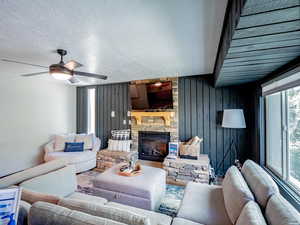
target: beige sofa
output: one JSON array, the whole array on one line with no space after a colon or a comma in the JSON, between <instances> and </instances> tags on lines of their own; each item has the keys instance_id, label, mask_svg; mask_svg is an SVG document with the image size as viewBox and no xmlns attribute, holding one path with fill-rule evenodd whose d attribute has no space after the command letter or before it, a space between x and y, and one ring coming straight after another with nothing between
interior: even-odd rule
<instances>
[{"instance_id":1,"label":"beige sofa","mask_svg":"<svg viewBox=\"0 0 300 225\"><path fill-rule=\"evenodd\" d=\"M192 182L187 185L181 207L176 218L172 218L168 216L151 211L136 208L121 204L110 202L100 204L89 202L83 202L79 200L61 199L57 205L40 202L34 204L29 213L29 220L32 225L54 225L74 224L79 225L88 224L92 225L101 224L114 225L116 224L145 225L233 225L296 225L300 224L300 215L280 194L277 186L270 176L259 166L248 159L244 165L241 172L234 166L228 170L224 179L222 186L218 186L195 183Z\"/></svg>"},{"instance_id":2,"label":"beige sofa","mask_svg":"<svg viewBox=\"0 0 300 225\"><path fill-rule=\"evenodd\" d=\"M26 224L28 215L30 225L63 225L72 224L79 225L88 224L125 225L123 224L138 225L224 225L230 224L241 225L262 225L266 224L275 225L291 225L300 224L300 218L299 214L279 193L278 188L272 179L263 169L253 162L249 160L245 162L241 172L235 167L231 167L227 172L222 186L217 186L194 183L189 183L186 188L184 198L176 218L172 218L166 215L113 202L109 202L102 198L77 193L74 184L75 170L66 165L62 162L57 162L47 163L31 169L0 179L0 188L9 186L17 183L29 192L22 195L22 199L33 204L32 206L23 201L21 209L22 213L19 217L19 225Z\"/></svg>"},{"instance_id":3,"label":"beige sofa","mask_svg":"<svg viewBox=\"0 0 300 225\"><path fill-rule=\"evenodd\" d=\"M247 160L243 166L241 172L233 166L227 170L222 186L207 185L189 182L186 188L183 200L176 219L173 221L173 225L181 225L179 224L192 225L202 224L209 225L257 225L255 224L283 225L300 224L300 213L294 208L280 195L279 190L276 184L267 172L251 160Z\"/></svg>"}]
</instances>

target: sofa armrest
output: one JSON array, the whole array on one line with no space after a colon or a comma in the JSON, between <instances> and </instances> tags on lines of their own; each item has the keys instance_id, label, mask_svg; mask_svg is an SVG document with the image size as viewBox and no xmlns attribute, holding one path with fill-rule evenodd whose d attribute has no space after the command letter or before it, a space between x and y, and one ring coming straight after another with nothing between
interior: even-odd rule
<instances>
[{"instance_id":1,"label":"sofa armrest","mask_svg":"<svg viewBox=\"0 0 300 225\"><path fill-rule=\"evenodd\" d=\"M44 150L45 154L52 152L54 152L54 141L53 140L49 142L44 146Z\"/></svg>"},{"instance_id":2,"label":"sofa armrest","mask_svg":"<svg viewBox=\"0 0 300 225\"><path fill-rule=\"evenodd\" d=\"M98 137L97 139L96 137L95 142L93 145L93 147L92 151L94 151L98 152L100 149L101 145L101 141Z\"/></svg>"}]
</instances>

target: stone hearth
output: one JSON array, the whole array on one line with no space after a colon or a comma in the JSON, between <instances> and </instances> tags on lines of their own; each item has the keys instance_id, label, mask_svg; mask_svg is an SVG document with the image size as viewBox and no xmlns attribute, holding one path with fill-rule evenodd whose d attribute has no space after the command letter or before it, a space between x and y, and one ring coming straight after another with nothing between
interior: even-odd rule
<instances>
[{"instance_id":1,"label":"stone hearth","mask_svg":"<svg viewBox=\"0 0 300 225\"><path fill-rule=\"evenodd\" d=\"M147 80L137 81L133 81L132 84L153 83L159 81L163 82L166 81L172 81L173 104L173 109L156 110L152 110L152 112L172 112L172 116L170 119L170 125L166 125L164 118L155 116L146 116L142 117L141 121L142 122L138 124L135 118L136 117L132 117L131 122L132 142L133 140L132 147L132 151L138 151L139 135L139 131L165 132L170 133L170 141L179 141L178 128L178 78L163 78L159 79Z\"/></svg>"}]
</instances>

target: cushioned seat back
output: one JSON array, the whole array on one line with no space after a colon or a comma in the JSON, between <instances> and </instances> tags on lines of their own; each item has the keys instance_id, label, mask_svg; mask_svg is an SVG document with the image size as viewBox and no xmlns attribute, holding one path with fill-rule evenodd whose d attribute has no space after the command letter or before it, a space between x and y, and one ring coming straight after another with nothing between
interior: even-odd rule
<instances>
[{"instance_id":1,"label":"cushioned seat back","mask_svg":"<svg viewBox=\"0 0 300 225\"><path fill-rule=\"evenodd\" d=\"M38 202L33 204L30 210L29 215L29 219L28 221L30 225L70 225L97 225L101 224L110 225L124 225L124 223L121 223L104 218L93 216L82 212L76 211L71 210L60 206L44 202Z\"/></svg>"},{"instance_id":2,"label":"cushioned seat back","mask_svg":"<svg viewBox=\"0 0 300 225\"><path fill-rule=\"evenodd\" d=\"M249 200L250 201L254 201L254 197L249 188L242 175L238 169L234 166L231 166L226 173L222 186L223 186L223 192L225 207L228 215L232 223L235 224L243 208Z\"/></svg>"},{"instance_id":3,"label":"cushioned seat back","mask_svg":"<svg viewBox=\"0 0 300 225\"><path fill-rule=\"evenodd\" d=\"M300 223L300 215L298 211L286 200L279 194L275 194L270 198L267 204L265 212L265 216L269 225L299 225Z\"/></svg>"},{"instance_id":4,"label":"cushioned seat back","mask_svg":"<svg viewBox=\"0 0 300 225\"><path fill-rule=\"evenodd\" d=\"M147 217L131 212L127 210L119 209L108 205L100 204L94 202L90 202L82 200L77 200L73 199L63 198L57 204L61 206L69 209L83 212L88 214L105 218L109 219L123 223L133 225L150 225L150 221Z\"/></svg>"},{"instance_id":5,"label":"cushioned seat back","mask_svg":"<svg viewBox=\"0 0 300 225\"><path fill-rule=\"evenodd\" d=\"M279 190L276 184L268 173L256 163L250 160L247 160L244 164L241 171L245 179L254 195L256 199L256 200L263 209L266 207L268 199L274 194L279 193Z\"/></svg>"},{"instance_id":6,"label":"cushioned seat back","mask_svg":"<svg viewBox=\"0 0 300 225\"><path fill-rule=\"evenodd\" d=\"M21 183L22 182L29 179L33 178L37 176L42 175L61 168L65 167L67 164L66 160L62 159L60 160L55 160L50 162L44 163L35 167L31 168L25 170L8 176L1 179L0 180L0 188L5 188L12 185Z\"/></svg>"},{"instance_id":7,"label":"cushioned seat back","mask_svg":"<svg viewBox=\"0 0 300 225\"><path fill-rule=\"evenodd\" d=\"M249 201L244 207L237 221L236 225L267 225L267 224L261 211L260 208L257 203L253 201Z\"/></svg>"},{"instance_id":8,"label":"cushioned seat back","mask_svg":"<svg viewBox=\"0 0 300 225\"><path fill-rule=\"evenodd\" d=\"M65 167L60 169L31 179L23 182L20 185L20 186L33 191L51 195L55 195L61 197L65 197L73 193L77 188L76 171L74 166L72 165Z\"/></svg>"}]
</instances>

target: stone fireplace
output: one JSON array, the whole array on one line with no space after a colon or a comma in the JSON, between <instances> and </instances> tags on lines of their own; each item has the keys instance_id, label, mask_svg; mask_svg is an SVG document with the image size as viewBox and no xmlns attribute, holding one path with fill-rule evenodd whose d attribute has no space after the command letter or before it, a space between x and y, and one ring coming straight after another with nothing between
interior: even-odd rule
<instances>
[{"instance_id":1,"label":"stone fireplace","mask_svg":"<svg viewBox=\"0 0 300 225\"><path fill-rule=\"evenodd\" d=\"M139 159L146 160L157 161L162 162L167 155L168 155L168 144L170 141L170 133L168 132L163 132L143 131L139 131L138 145Z\"/></svg>"},{"instance_id":2,"label":"stone fireplace","mask_svg":"<svg viewBox=\"0 0 300 225\"><path fill-rule=\"evenodd\" d=\"M133 144L132 147L132 151L139 151L140 143L139 139L141 138L140 134L143 132L149 133L167 133L169 136L169 141L174 142L179 141L178 128L178 78L162 78L160 79L147 80L137 81L133 81L132 84L150 83L154 83L158 81L164 82L165 81L172 81L173 106L173 109L156 110L144 111L134 111L142 114L138 122L136 117L134 116L131 117L131 132ZM147 157L143 154L139 154L141 160L142 159L156 161L164 161L156 158ZM153 111L154 112L159 114L158 112L165 113L169 116L167 121L163 114L162 116L153 115Z\"/></svg>"}]
</instances>

